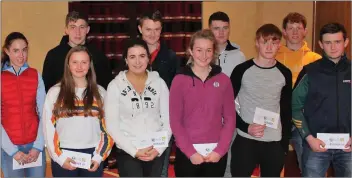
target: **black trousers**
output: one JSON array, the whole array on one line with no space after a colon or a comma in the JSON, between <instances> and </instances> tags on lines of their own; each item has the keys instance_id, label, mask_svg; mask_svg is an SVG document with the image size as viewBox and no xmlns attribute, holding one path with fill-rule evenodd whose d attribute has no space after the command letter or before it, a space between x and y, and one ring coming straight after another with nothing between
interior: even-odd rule
<instances>
[{"instance_id":1,"label":"black trousers","mask_svg":"<svg viewBox=\"0 0 352 178\"><path fill-rule=\"evenodd\" d=\"M285 154L281 145L279 141L267 142L258 141L246 138L241 136L237 134L231 148L231 171L232 177L250 177L253 171L257 164L260 164L261 177L280 177L280 174L284 165Z\"/></svg>"},{"instance_id":2,"label":"black trousers","mask_svg":"<svg viewBox=\"0 0 352 178\"><path fill-rule=\"evenodd\" d=\"M165 155L165 153L163 153L160 157L156 157L154 160L150 161L142 161L137 158L135 158L130 155L124 151L118 148L117 149L117 153L116 157L119 174L120 177L160 177L161 175L162 168Z\"/></svg>"},{"instance_id":3,"label":"black trousers","mask_svg":"<svg viewBox=\"0 0 352 178\"><path fill-rule=\"evenodd\" d=\"M178 148L176 148L175 166L175 173L176 177L223 177L225 172L227 161L227 154L222 157L217 163L203 163L199 165L194 165L186 155Z\"/></svg>"}]
</instances>

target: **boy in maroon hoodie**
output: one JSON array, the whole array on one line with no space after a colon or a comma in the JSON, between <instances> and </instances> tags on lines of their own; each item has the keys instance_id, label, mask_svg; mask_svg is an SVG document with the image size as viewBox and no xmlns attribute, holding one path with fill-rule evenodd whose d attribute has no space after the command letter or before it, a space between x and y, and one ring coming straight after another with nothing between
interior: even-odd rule
<instances>
[{"instance_id":1,"label":"boy in maroon hoodie","mask_svg":"<svg viewBox=\"0 0 352 178\"><path fill-rule=\"evenodd\" d=\"M223 177L227 162L227 155L235 128L236 118L233 88L230 80L228 76L221 72L221 67L214 65L215 57L216 41L214 36L210 30L203 30L197 32L192 36L189 49L190 61L173 80L170 91L170 124L175 140L177 147L175 165L175 173L177 177L209 177Z\"/></svg>"}]
</instances>

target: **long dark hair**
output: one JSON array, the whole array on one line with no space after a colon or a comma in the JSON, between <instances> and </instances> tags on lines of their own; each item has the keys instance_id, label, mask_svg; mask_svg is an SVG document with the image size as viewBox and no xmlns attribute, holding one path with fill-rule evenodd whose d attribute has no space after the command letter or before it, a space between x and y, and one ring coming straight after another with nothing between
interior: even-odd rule
<instances>
[{"instance_id":1,"label":"long dark hair","mask_svg":"<svg viewBox=\"0 0 352 178\"><path fill-rule=\"evenodd\" d=\"M28 40L26 38L22 33L18 32L13 32L9 34L6 38L4 44L2 48L1 63L1 69L3 68L4 64L10 60L8 55L6 54L5 49L9 50L10 47L13 41L16 40L21 39L19 40L24 40L28 47Z\"/></svg>"},{"instance_id":2,"label":"long dark hair","mask_svg":"<svg viewBox=\"0 0 352 178\"><path fill-rule=\"evenodd\" d=\"M58 118L61 117L71 117L76 114L77 114L78 104L77 102L79 101L75 93L75 83L70 70L69 65L69 61L73 53L80 52L85 52L89 55L90 61L90 67L86 76L87 82L87 86L83 94L84 114L85 117L90 116L95 116L92 112L93 108L99 111L98 118L104 118L103 108L103 104L96 80L96 76L93 63L92 57L88 50L85 46L78 45L78 46L71 48L66 57L65 61L63 78L61 79L60 90L58 97L54 106L53 115ZM95 101L97 103L93 106Z\"/></svg>"},{"instance_id":3,"label":"long dark hair","mask_svg":"<svg viewBox=\"0 0 352 178\"><path fill-rule=\"evenodd\" d=\"M128 67L126 62L128 55L128 50L133 47L138 46L139 46L145 49L147 53L147 56L150 61L151 57L151 56L146 42L140 38L130 38L125 41L123 54L122 57L123 61L122 63L123 65L122 70L128 70ZM151 71L151 66L148 61L147 69L150 69Z\"/></svg>"}]
</instances>

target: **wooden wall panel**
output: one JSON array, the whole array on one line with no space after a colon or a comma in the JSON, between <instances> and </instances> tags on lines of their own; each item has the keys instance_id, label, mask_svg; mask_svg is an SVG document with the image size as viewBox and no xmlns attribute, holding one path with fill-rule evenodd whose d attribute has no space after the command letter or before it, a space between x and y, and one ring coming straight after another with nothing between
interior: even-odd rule
<instances>
[{"instance_id":1,"label":"wooden wall panel","mask_svg":"<svg viewBox=\"0 0 352 178\"><path fill-rule=\"evenodd\" d=\"M333 22L337 22L342 24L346 27L347 35L351 41L351 2L352 1L315 1L314 6L315 12L314 17L315 21L314 32L315 32L313 42L314 40L314 43L313 50L319 53L323 52L322 51L318 43L319 39L319 33L322 26L328 23ZM351 42L350 43L346 49L347 55L351 60Z\"/></svg>"}]
</instances>

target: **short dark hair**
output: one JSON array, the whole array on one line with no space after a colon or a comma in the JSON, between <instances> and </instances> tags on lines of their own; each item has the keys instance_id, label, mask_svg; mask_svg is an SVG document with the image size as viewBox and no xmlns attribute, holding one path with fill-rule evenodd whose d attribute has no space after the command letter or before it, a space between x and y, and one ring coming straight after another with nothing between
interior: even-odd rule
<instances>
[{"instance_id":1,"label":"short dark hair","mask_svg":"<svg viewBox=\"0 0 352 178\"><path fill-rule=\"evenodd\" d=\"M221 11L220 11L213 13L209 18L208 23L209 27L211 25L212 21L217 20L223 21L226 22L230 22L230 20L227 14Z\"/></svg>"},{"instance_id":2,"label":"short dark hair","mask_svg":"<svg viewBox=\"0 0 352 178\"><path fill-rule=\"evenodd\" d=\"M160 21L158 22L162 23L162 16L159 10L157 10L154 12L149 11L142 14L139 18L139 25L142 26L144 20L149 19L155 21L153 22Z\"/></svg>"},{"instance_id":3,"label":"short dark hair","mask_svg":"<svg viewBox=\"0 0 352 178\"><path fill-rule=\"evenodd\" d=\"M343 33L343 37L345 41L347 37L347 35L346 30L344 26L342 24L335 22L334 23L330 23L326 24L322 27L320 31L320 35L319 40L322 41L323 35L327 33L333 34L334 33L342 32Z\"/></svg>"},{"instance_id":4,"label":"short dark hair","mask_svg":"<svg viewBox=\"0 0 352 178\"><path fill-rule=\"evenodd\" d=\"M69 12L66 16L65 23L66 26L68 26L69 22L73 21L74 22L75 22L80 19L84 20L87 24L88 25L89 25L88 20L88 15L82 12L74 11Z\"/></svg>"},{"instance_id":5,"label":"short dark hair","mask_svg":"<svg viewBox=\"0 0 352 178\"><path fill-rule=\"evenodd\" d=\"M282 36L282 32L281 31L276 25L272 24L263 24L256 32L256 40L257 40L261 37L265 38L271 36L272 39L275 40L281 40Z\"/></svg>"},{"instance_id":6,"label":"short dark hair","mask_svg":"<svg viewBox=\"0 0 352 178\"><path fill-rule=\"evenodd\" d=\"M282 27L284 29L286 29L288 23L302 23L303 27L306 28L307 22L306 17L301 14L297 12L293 12L289 13L283 20Z\"/></svg>"}]
</instances>

